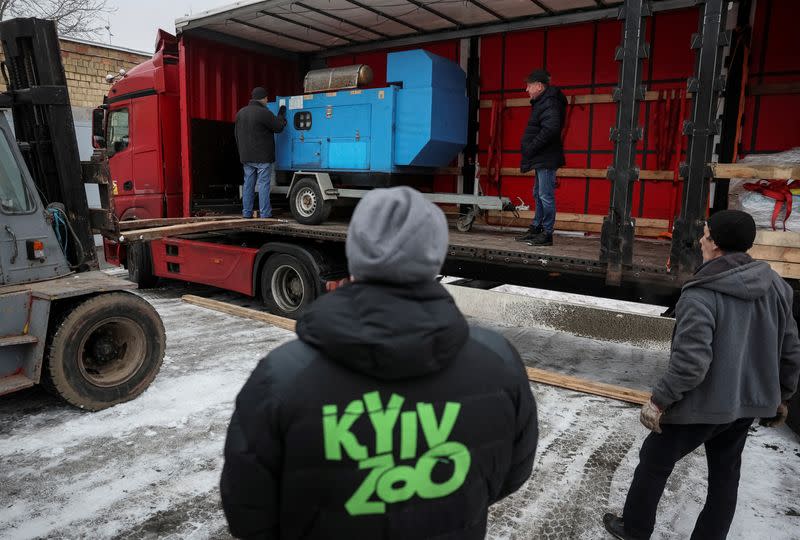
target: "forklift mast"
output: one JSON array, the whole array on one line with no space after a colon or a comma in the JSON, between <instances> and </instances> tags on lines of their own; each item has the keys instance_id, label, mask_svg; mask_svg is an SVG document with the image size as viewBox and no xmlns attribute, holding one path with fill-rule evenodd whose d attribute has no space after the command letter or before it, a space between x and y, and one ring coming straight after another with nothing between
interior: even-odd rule
<instances>
[{"instance_id":1,"label":"forklift mast","mask_svg":"<svg viewBox=\"0 0 800 540\"><path fill-rule=\"evenodd\" d=\"M22 18L0 22L0 40L6 58L0 67L8 90L0 96L0 107L11 109L17 143L44 205L62 203L74 234L82 249L72 243L66 258L79 270L97 269L98 265L75 131L56 28L53 21L28 18Z\"/></svg>"}]
</instances>

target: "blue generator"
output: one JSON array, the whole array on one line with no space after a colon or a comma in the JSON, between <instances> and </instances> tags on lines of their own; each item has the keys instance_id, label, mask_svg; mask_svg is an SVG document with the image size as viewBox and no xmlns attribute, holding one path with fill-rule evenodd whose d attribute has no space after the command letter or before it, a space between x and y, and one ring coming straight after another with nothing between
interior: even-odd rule
<instances>
[{"instance_id":1,"label":"blue generator","mask_svg":"<svg viewBox=\"0 0 800 540\"><path fill-rule=\"evenodd\" d=\"M286 107L288 124L282 133L276 135L276 170L281 171L321 171L336 173L336 177L356 178L345 182L350 185L375 185L368 180L372 175L433 173L432 168L447 166L465 146L467 138L468 102L466 94L465 73L457 64L423 50L389 53L387 60L387 86L383 88L365 89L354 88L329 90L337 86L333 72L327 84L317 85L322 91L295 96L279 96L267 106L276 115L281 105ZM338 173L370 173L354 175L343 175ZM309 91L308 76L305 90Z\"/></svg>"}]
</instances>

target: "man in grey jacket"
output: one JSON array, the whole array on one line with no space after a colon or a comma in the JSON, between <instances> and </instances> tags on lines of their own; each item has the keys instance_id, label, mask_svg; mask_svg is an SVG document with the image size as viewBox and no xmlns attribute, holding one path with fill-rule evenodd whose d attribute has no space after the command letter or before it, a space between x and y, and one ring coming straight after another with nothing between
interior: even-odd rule
<instances>
[{"instance_id":1,"label":"man in grey jacket","mask_svg":"<svg viewBox=\"0 0 800 540\"><path fill-rule=\"evenodd\" d=\"M749 428L754 418L762 418L762 425L775 426L782 424L787 416L787 402L797 389L800 372L800 346L797 324L792 315L792 289L765 262L753 260L746 252L752 246L756 232L755 223L749 214L734 209L714 213L708 221L700 243L704 262L684 286L676 308L676 318L669 365L666 374L655 384L651 399L642 409L640 421L653 432L645 440L621 518L608 512L603 519L606 529L619 539L649 538L655 526L656 510L667 480L678 461L701 445L705 446L709 471L706 503L696 522L691 539L726 539L736 506L742 453Z\"/></svg>"}]
</instances>

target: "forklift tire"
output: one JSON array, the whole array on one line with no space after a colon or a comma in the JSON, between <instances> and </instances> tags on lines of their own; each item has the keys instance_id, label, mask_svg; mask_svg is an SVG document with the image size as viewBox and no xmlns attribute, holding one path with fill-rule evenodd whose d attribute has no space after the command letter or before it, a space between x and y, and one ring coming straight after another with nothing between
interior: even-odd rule
<instances>
[{"instance_id":1,"label":"forklift tire","mask_svg":"<svg viewBox=\"0 0 800 540\"><path fill-rule=\"evenodd\" d=\"M313 178L306 177L300 179L294 183L291 190L289 199L290 205L290 210L294 218L298 223L306 225L317 225L322 223L327 220L333 207L333 201L329 200L323 200L321 191L318 182Z\"/></svg>"},{"instance_id":2,"label":"forklift tire","mask_svg":"<svg viewBox=\"0 0 800 540\"><path fill-rule=\"evenodd\" d=\"M134 242L127 245L127 267L129 276L129 280L137 284L139 288L144 289L154 287L158 281L158 277L154 275L151 250L149 242Z\"/></svg>"},{"instance_id":3,"label":"forklift tire","mask_svg":"<svg viewBox=\"0 0 800 540\"><path fill-rule=\"evenodd\" d=\"M111 292L91 297L67 309L55 320L51 321L43 370L43 385L74 406L91 411L97 411L136 398L149 386L160 369L164 356L166 339L163 324L157 312L147 301L134 294L125 292Z\"/></svg>"},{"instance_id":4,"label":"forklift tire","mask_svg":"<svg viewBox=\"0 0 800 540\"><path fill-rule=\"evenodd\" d=\"M316 295L312 274L300 260L294 256L282 253L277 253L270 256L263 266L261 273L261 292L263 302L268 311L276 315L293 319L297 319L315 299Z\"/></svg>"}]
</instances>

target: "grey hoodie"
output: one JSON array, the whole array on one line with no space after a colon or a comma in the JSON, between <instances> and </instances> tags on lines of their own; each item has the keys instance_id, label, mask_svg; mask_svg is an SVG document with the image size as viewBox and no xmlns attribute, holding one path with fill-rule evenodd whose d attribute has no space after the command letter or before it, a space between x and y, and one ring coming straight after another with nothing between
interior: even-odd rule
<instances>
[{"instance_id":1,"label":"grey hoodie","mask_svg":"<svg viewBox=\"0 0 800 540\"><path fill-rule=\"evenodd\" d=\"M666 411L662 423L685 424L703 423L724 424L740 418L773 417L780 402L789 399L796 391L800 374L800 343L797 324L792 315L792 289L765 262L753 260L745 253L732 253L710 262L700 268L693 279L685 284L676 307L676 319L669 365L666 373L654 387L652 398L654 403Z\"/></svg>"}]
</instances>

